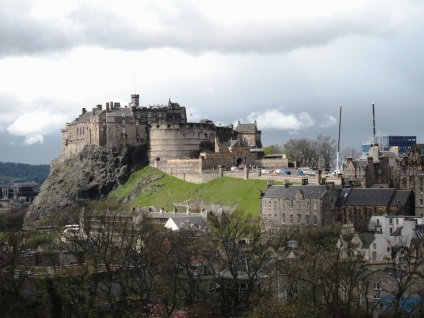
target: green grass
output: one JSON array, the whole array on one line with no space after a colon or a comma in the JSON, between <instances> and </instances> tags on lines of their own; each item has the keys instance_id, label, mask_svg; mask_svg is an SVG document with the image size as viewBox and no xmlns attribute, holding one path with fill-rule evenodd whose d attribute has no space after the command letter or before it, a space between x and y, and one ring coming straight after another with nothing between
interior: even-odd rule
<instances>
[{"instance_id":1,"label":"green grass","mask_svg":"<svg viewBox=\"0 0 424 318\"><path fill-rule=\"evenodd\" d=\"M248 215L256 216L259 215L259 200L260 190L264 191L267 186L267 181L263 180L248 180L227 177L215 179L205 184L196 184L185 182L152 167L146 167L135 172L125 184L109 195L109 199L120 200L126 198L130 198L126 203L132 206L148 206L163 207L168 211L172 209L174 202L183 202L189 200L200 200L206 203L213 204L219 204L229 206L236 206L236 210L243 211Z\"/></svg>"}]
</instances>

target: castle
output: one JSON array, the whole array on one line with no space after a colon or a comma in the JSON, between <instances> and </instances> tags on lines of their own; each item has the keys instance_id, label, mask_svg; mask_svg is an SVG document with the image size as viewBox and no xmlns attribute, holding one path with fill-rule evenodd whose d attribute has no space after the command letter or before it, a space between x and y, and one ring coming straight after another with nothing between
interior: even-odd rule
<instances>
[{"instance_id":1,"label":"castle","mask_svg":"<svg viewBox=\"0 0 424 318\"><path fill-rule=\"evenodd\" d=\"M254 164L257 154L250 150L262 148L261 137L261 131L257 130L256 121L252 124L240 124L234 130L233 125L225 126L216 126L211 120L202 120L198 123L191 123L187 122L186 108L169 100L168 105L140 106L138 94L133 94L128 106L123 107L117 102L106 102L105 108L100 104L88 112L84 107L80 116L70 123L66 123L66 128L61 130L62 142L62 152L59 160L62 161L81 152L86 145L95 145L117 151L122 147L127 145L138 146L147 146L147 159L149 163L166 162L172 159L198 159L201 154L209 158L210 166L225 165L229 168L230 166L244 164Z\"/></svg>"}]
</instances>

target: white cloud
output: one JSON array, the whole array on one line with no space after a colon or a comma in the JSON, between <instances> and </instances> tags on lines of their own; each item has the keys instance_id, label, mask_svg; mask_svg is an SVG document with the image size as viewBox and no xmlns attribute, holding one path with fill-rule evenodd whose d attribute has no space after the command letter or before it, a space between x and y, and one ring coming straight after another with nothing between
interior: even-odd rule
<instances>
[{"instance_id":1,"label":"white cloud","mask_svg":"<svg viewBox=\"0 0 424 318\"><path fill-rule=\"evenodd\" d=\"M280 109L271 109L260 112L255 112L248 115L247 120L248 122L252 122L256 120L260 129L264 130L265 129L288 130L295 131L302 130L313 127L315 125L315 121L309 113L305 112L301 112L297 114L293 113L285 113Z\"/></svg>"},{"instance_id":2,"label":"white cloud","mask_svg":"<svg viewBox=\"0 0 424 318\"><path fill-rule=\"evenodd\" d=\"M64 124L66 122L67 116L60 114L51 113L47 111L41 110L36 110L31 112L27 112L19 115L6 129L9 133L14 135L23 136L45 135L51 133L60 129Z\"/></svg>"},{"instance_id":3,"label":"white cloud","mask_svg":"<svg viewBox=\"0 0 424 318\"><path fill-rule=\"evenodd\" d=\"M43 144L43 140L44 140L42 135L34 135L30 136L26 136L25 139L24 144L26 145L30 145L40 143L38 144Z\"/></svg>"}]
</instances>

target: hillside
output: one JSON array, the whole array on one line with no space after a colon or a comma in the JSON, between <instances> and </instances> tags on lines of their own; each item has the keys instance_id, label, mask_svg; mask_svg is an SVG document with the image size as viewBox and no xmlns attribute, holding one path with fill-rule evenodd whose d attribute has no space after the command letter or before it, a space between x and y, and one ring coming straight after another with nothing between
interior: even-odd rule
<instances>
[{"instance_id":1,"label":"hillside","mask_svg":"<svg viewBox=\"0 0 424 318\"><path fill-rule=\"evenodd\" d=\"M48 165L34 165L17 163L5 162L0 162L0 184L9 184L17 182L35 181L36 183L41 184L46 180L49 174L50 166Z\"/></svg>"},{"instance_id":2,"label":"hillside","mask_svg":"<svg viewBox=\"0 0 424 318\"><path fill-rule=\"evenodd\" d=\"M247 214L252 215L259 215L259 200L260 190L264 191L267 186L267 181L263 180L247 180L227 177L223 178L218 178L204 184L196 184L185 182L179 179L172 177L161 171L149 166L134 172L125 184L109 194L109 198L133 206L154 206L157 208L162 207L169 211L176 207L180 210L184 210L188 203L193 211L203 208L215 209L221 206L225 209L233 209L243 211Z\"/></svg>"}]
</instances>

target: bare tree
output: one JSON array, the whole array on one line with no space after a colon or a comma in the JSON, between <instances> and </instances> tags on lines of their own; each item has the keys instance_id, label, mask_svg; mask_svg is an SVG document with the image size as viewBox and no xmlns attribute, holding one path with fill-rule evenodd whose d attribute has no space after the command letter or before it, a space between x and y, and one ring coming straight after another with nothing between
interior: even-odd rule
<instances>
[{"instance_id":1,"label":"bare tree","mask_svg":"<svg viewBox=\"0 0 424 318\"><path fill-rule=\"evenodd\" d=\"M325 168L329 168L333 159L335 155L336 149L336 144L335 140L330 137L326 136L319 135L316 140L306 139L291 139L285 143L283 147L283 151L287 154L288 158L296 162L300 166L317 167L322 158Z\"/></svg>"},{"instance_id":2,"label":"bare tree","mask_svg":"<svg viewBox=\"0 0 424 318\"><path fill-rule=\"evenodd\" d=\"M322 159L323 161L323 167L327 169L331 168L331 165L334 160L334 159L336 152L336 141L330 137L329 136L325 136L319 135L317 138L320 160Z\"/></svg>"},{"instance_id":3,"label":"bare tree","mask_svg":"<svg viewBox=\"0 0 424 318\"><path fill-rule=\"evenodd\" d=\"M351 158L355 160L360 158L360 157L362 153L360 149L361 148L348 147L344 149L343 150L341 156L342 159Z\"/></svg>"}]
</instances>

